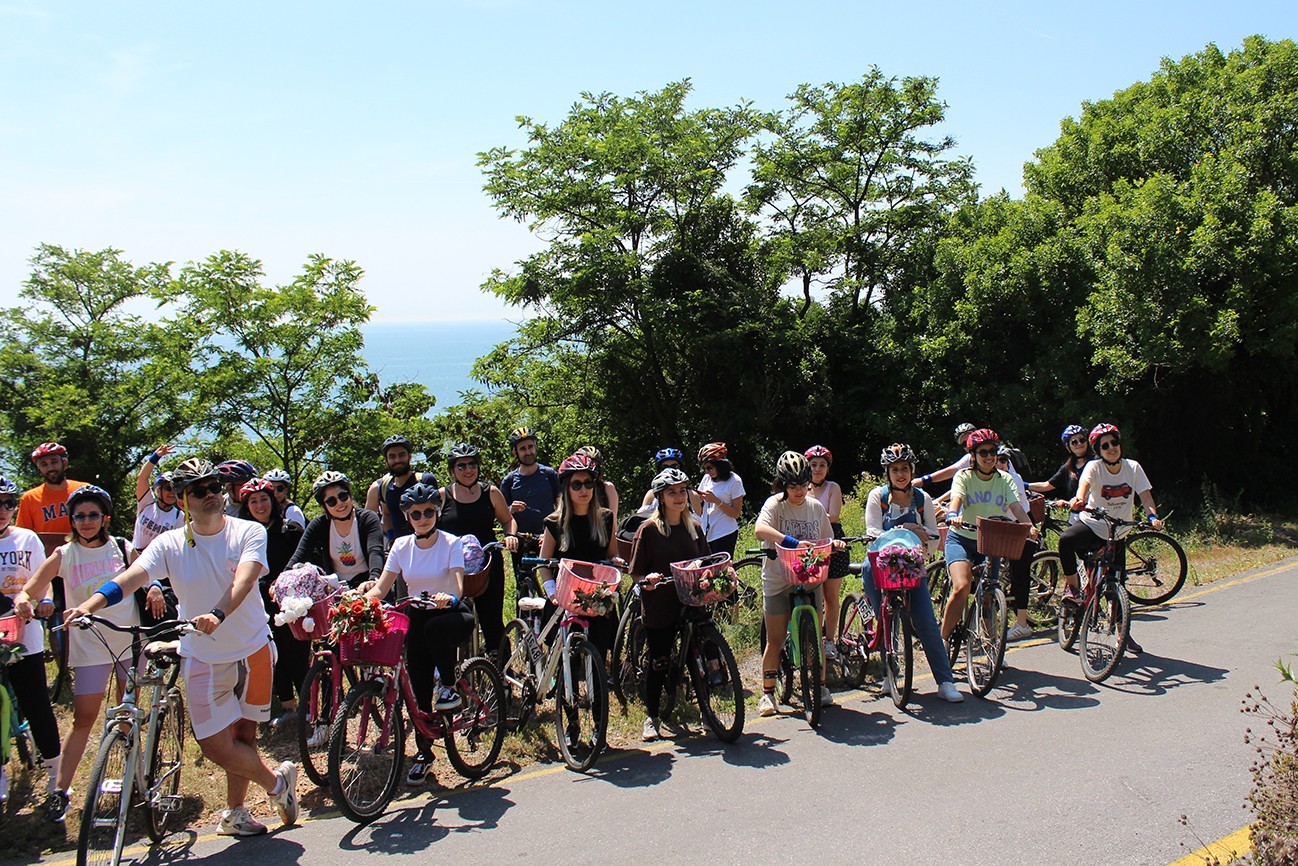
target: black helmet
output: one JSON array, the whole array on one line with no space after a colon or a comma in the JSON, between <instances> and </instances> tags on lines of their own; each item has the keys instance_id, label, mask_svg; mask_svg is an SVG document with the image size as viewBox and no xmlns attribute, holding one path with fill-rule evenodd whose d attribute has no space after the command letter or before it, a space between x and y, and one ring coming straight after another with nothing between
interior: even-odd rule
<instances>
[{"instance_id":1,"label":"black helmet","mask_svg":"<svg viewBox=\"0 0 1298 866\"><path fill-rule=\"evenodd\" d=\"M446 460L448 469L453 469L456 462L461 459L471 459L475 461L480 461L480 451L474 446L467 443L458 443L449 450L446 455Z\"/></svg>"},{"instance_id":2,"label":"black helmet","mask_svg":"<svg viewBox=\"0 0 1298 866\"><path fill-rule=\"evenodd\" d=\"M435 485L419 482L402 492L400 499L400 508L405 511L418 504L425 503L432 504L440 511L442 504L442 498L439 488Z\"/></svg>"},{"instance_id":3,"label":"black helmet","mask_svg":"<svg viewBox=\"0 0 1298 866\"><path fill-rule=\"evenodd\" d=\"M409 451L413 452L413 446L409 439L404 436L399 434L395 434L385 439L381 447L381 452L385 457L389 448L396 446L404 447Z\"/></svg>"},{"instance_id":4,"label":"black helmet","mask_svg":"<svg viewBox=\"0 0 1298 866\"><path fill-rule=\"evenodd\" d=\"M111 497L105 490L95 485L88 484L74 490L68 497L66 501L67 512L70 516L76 505L85 500L90 500L96 502L106 516L111 516L113 512L113 505Z\"/></svg>"}]
</instances>

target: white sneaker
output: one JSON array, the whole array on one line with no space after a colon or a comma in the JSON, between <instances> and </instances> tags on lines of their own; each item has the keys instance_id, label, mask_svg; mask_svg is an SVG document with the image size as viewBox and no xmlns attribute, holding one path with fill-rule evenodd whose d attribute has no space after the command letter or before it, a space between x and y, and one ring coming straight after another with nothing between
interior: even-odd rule
<instances>
[{"instance_id":1,"label":"white sneaker","mask_svg":"<svg viewBox=\"0 0 1298 866\"><path fill-rule=\"evenodd\" d=\"M959 703L964 701L964 697L957 689L954 682L943 682L938 685L938 695L941 700L952 703Z\"/></svg>"},{"instance_id":2,"label":"white sneaker","mask_svg":"<svg viewBox=\"0 0 1298 866\"><path fill-rule=\"evenodd\" d=\"M777 709L772 694L768 693L763 693L760 698L757 707L760 716L767 717L776 715Z\"/></svg>"},{"instance_id":3,"label":"white sneaker","mask_svg":"<svg viewBox=\"0 0 1298 866\"><path fill-rule=\"evenodd\" d=\"M317 725L308 739L307 744L309 748L318 748L326 745L328 740L329 732L329 727L326 725Z\"/></svg>"},{"instance_id":4,"label":"white sneaker","mask_svg":"<svg viewBox=\"0 0 1298 866\"><path fill-rule=\"evenodd\" d=\"M284 761L277 770L275 775L281 780L281 790L279 794L271 797L273 803L283 825L290 826L298 823L299 813L299 806L296 785L298 774L298 769L295 764L290 761Z\"/></svg>"},{"instance_id":5,"label":"white sneaker","mask_svg":"<svg viewBox=\"0 0 1298 866\"><path fill-rule=\"evenodd\" d=\"M1016 624L1007 631L1007 641L1012 642L1027 639L1033 636L1033 629L1028 624Z\"/></svg>"},{"instance_id":6,"label":"white sneaker","mask_svg":"<svg viewBox=\"0 0 1298 866\"><path fill-rule=\"evenodd\" d=\"M252 816L244 805L233 809L229 809L221 811L221 818L217 831L218 835L231 836L252 836L267 833L267 827Z\"/></svg>"},{"instance_id":7,"label":"white sneaker","mask_svg":"<svg viewBox=\"0 0 1298 866\"><path fill-rule=\"evenodd\" d=\"M645 721L642 732L642 739L647 742L655 741L660 738L661 734L658 723L654 718L648 717Z\"/></svg>"},{"instance_id":8,"label":"white sneaker","mask_svg":"<svg viewBox=\"0 0 1298 866\"><path fill-rule=\"evenodd\" d=\"M829 707L835 705L835 700L829 688L822 685L820 692L820 703L821 707Z\"/></svg>"},{"instance_id":9,"label":"white sneaker","mask_svg":"<svg viewBox=\"0 0 1298 866\"><path fill-rule=\"evenodd\" d=\"M822 650L826 659L831 660L836 660L839 656L839 651L835 642L827 638L822 640Z\"/></svg>"}]
</instances>

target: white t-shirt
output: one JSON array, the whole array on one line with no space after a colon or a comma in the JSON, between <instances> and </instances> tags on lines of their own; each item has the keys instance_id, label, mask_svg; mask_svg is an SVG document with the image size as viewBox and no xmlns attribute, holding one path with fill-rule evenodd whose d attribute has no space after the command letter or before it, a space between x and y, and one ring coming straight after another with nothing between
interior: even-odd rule
<instances>
[{"instance_id":1,"label":"white t-shirt","mask_svg":"<svg viewBox=\"0 0 1298 866\"><path fill-rule=\"evenodd\" d=\"M66 605L68 609L82 605L105 583L126 568L126 563L116 539L110 538L106 544L93 548L74 542L67 543L57 548L61 556L60 575L64 581ZM69 664L73 667L110 664L123 657L129 662L130 635L103 629L97 633L107 642L109 649L89 630L74 629L70 632L69 651ZM119 625L140 625L139 611L133 596L127 596L116 604L100 611L98 615Z\"/></svg>"},{"instance_id":2,"label":"white t-shirt","mask_svg":"<svg viewBox=\"0 0 1298 866\"><path fill-rule=\"evenodd\" d=\"M802 505L795 506L787 500L783 500L781 494L772 494L764 503L757 519L757 525L767 525L795 539L817 541L832 538L832 530L825 507L816 499L809 494ZM762 574L764 592L768 595L775 594L767 589L773 586L777 589L787 585L785 568L775 559L764 559ZM760 545L768 550L780 546L763 540Z\"/></svg>"},{"instance_id":3,"label":"white t-shirt","mask_svg":"<svg viewBox=\"0 0 1298 866\"><path fill-rule=\"evenodd\" d=\"M402 536L394 540L384 569L402 575L412 598L426 592L432 595L443 592L458 595L459 591L450 573L452 569L464 569L464 553L460 538L437 529L437 541L431 548L423 549L417 547L415 535Z\"/></svg>"},{"instance_id":4,"label":"white t-shirt","mask_svg":"<svg viewBox=\"0 0 1298 866\"><path fill-rule=\"evenodd\" d=\"M45 560L44 546L35 532L12 525L0 540L0 592L12 599L22 589L26 582ZM22 641L27 656L44 652L44 635L42 626L39 620L34 619L23 628ZM33 606L41 600L33 599Z\"/></svg>"},{"instance_id":5,"label":"white t-shirt","mask_svg":"<svg viewBox=\"0 0 1298 866\"><path fill-rule=\"evenodd\" d=\"M137 562L154 580L169 577L177 598L180 619L190 619L207 613L218 604L232 585L236 569L242 562L255 561L261 565L258 576L266 570L267 533L257 522L226 517L221 531L214 535L194 534L195 546L189 547L183 528L173 529L159 536L140 556ZM264 646L270 638L269 620L259 592L255 586L236 608L227 612L226 620L209 636L190 634L182 638L180 654L212 664L227 663L246 659Z\"/></svg>"},{"instance_id":6,"label":"white t-shirt","mask_svg":"<svg viewBox=\"0 0 1298 866\"><path fill-rule=\"evenodd\" d=\"M369 571L366 554L360 543L358 521L353 514L350 531L345 537L338 532L338 521L329 520L329 553L335 574L346 582L361 575L368 575Z\"/></svg>"},{"instance_id":7,"label":"white t-shirt","mask_svg":"<svg viewBox=\"0 0 1298 866\"><path fill-rule=\"evenodd\" d=\"M1078 485L1089 485L1086 506L1094 508L1104 508L1111 516L1125 520L1132 520L1134 513L1135 496L1152 489L1143 469L1136 461L1121 458L1118 473L1111 473L1102 460L1093 460L1085 465ZM1079 518L1099 537L1108 539L1108 525L1102 520L1083 512ZM1130 531L1131 527L1120 527L1117 536L1122 537Z\"/></svg>"},{"instance_id":8,"label":"white t-shirt","mask_svg":"<svg viewBox=\"0 0 1298 866\"><path fill-rule=\"evenodd\" d=\"M295 504L290 503L284 510L284 517L286 521L296 524L305 530L307 523L303 511Z\"/></svg>"},{"instance_id":9,"label":"white t-shirt","mask_svg":"<svg viewBox=\"0 0 1298 866\"><path fill-rule=\"evenodd\" d=\"M737 519L724 513L716 503L705 502L701 522L704 528L706 540L711 541L718 539L737 531L739 527ZM701 492L710 491L722 500L730 503L746 494L740 475L732 472L731 476L724 481L714 481L710 475L704 475L697 488Z\"/></svg>"},{"instance_id":10,"label":"white t-shirt","mask_svg":"<svg viewBox=\"0 0 1298 866\"><path fill-rule=\"evenodd\" d=\"M137 508L137 516L133 536L132 547L137 550L143 550L160 534L183 524L183 512L175 505L164 511L158 504L150 491L141 500Z\"/></svg>"}]
</instances>

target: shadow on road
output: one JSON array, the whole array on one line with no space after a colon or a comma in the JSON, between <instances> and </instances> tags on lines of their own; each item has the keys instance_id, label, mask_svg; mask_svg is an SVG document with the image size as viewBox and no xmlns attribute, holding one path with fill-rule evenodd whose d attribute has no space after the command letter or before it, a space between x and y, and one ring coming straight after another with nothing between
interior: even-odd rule
<instances>
[{"instance_id":1,"label":"shadow on road","mask_svg":"<svg viewBox=\"0 0 1298 866\"><path fill-rule=\"evenodd\" d=\"M1146 652L1136 657L1129 656L1123 659L1115 673L1103 686L1113 690L1138 695L1159 696L1176 687L1198 683L1211 683L1223 680L1227 676L1228 670L1178 659L1167 658Z\"/></svg>"},{"instance_id":2,"label":"shadow on road","mask_svg":"<svg viewBox=\"0 0 1298 866\"><path fill-rule=\"evenodd\" d=\"M876 702L868 712L843 706L827 709L822 715L819 727L816 732L821 738L837 744L871 746L887 743L895 736L898 720L892 713L902 714L889 700L884 710L884 705Z\"/></svg>"},{"instance_id":3,"label":"shadow on road","mask_svg":"<svg viewBox=\"0 0 1298 866\"><path fill-rule=\"evenodd\" d=\"M252 853L246 850L233 852L223 849L210 852L202 856L195 856L193 846L197 839L195 831L189 830L169 837L165 844L152 848L146 855L132 861L139 866L165 866L169 864L197 864L227 862L231 860L231 853ZM278 866L289 866L300 862L305 851L304 845L280 834L285 831L276 830L256 841L256 859L274 863ZM130 858L124 855L123 862L127 862Z\"/></svg>"},{"instance_id":4,"label":"shadow on road","mask_svg":"<svg viewBox=\"0 0 1298 866\"><path fill-rule=\"evenodd\" d=\"M1099 705L1098 688L1081 677L1065 677L1037 671L1006 668L991 695L1002 704L1005 709L1020 712L1035 712L1048 709L1055 710L1069 710Z\"/></svg>"},{"instance_id":5,"label":"shadow on road","mask_svg":"<svg viewBox=\"0 0 1298 866\"><path fill-rule=\"evenodd\" d=\"M620 750L610 750L605 758L595 765L587 774L588 779L606 782L622 788L651 787L669 779L674 759L673 753L664 751L650 752L635 748Z\"/></svg>"},{"instance_id":6,"label":"shadow on road","mask_svg":"<svg viewBox=\"0 0 1298 866\"><path fill-rule=\"evenodd\" d=\"M462 833L497 827L501 818L515 804L508 797L510 789L501 787L479 787L455 792L453 796L442 797L401 808L392 808L371 825L355 825L340 839L339 848L344 851L363 851L367 853L408 854L420 851L453 833Z\"/></svg>"},{"instance_id":7,"label":"shadow on road","mask_svg":"<svg viewBox=\"0 0 1298 866\"><path fill-rule=\"evenodd\" d=\"M704 735L676 742L676 748L679 755L691 757L720 758L726 763L735 766L759 768L789 764L788 754L776 747L787 740L774 738L764 733L743 733L735 743L725 744L713 737Z\"/></svg>"}]
</instances>

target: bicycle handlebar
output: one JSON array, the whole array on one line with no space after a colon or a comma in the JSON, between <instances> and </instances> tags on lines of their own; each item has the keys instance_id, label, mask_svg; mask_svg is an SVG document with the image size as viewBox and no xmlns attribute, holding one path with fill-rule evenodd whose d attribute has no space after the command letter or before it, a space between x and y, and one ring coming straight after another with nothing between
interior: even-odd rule
<instances>
[{"instance_id":1,"label":"bicycle handlebar","mask_svg":"<svg viewBox=\"0 0 1298 866\"><path fill-rule=\"evenodd\" d=\"M1109 514L1106 509L1099 507L1092 507L1086 506L1081 509L1081 511L1103 520L1113 526L1126 526L1135 527L1145 525L1140 521L1133 521L1115 517Z\"/></svg>"},{"instance_id":2,"label":"bicycle handlebar","mask_svg":"<svg viewBox=\"0 0 1298 866\"><path fill-rule=\"evenodd\" d=\"M82 629L89 629L97 625L106 627L113 631L151 638L168 631L175 630L184 635L195 633L203 633L189 620L167 620L151 626L123 626L95 614L90 614L55 627L55 630L69 626L75 626Z\"/></svg>"}]
</instances>

